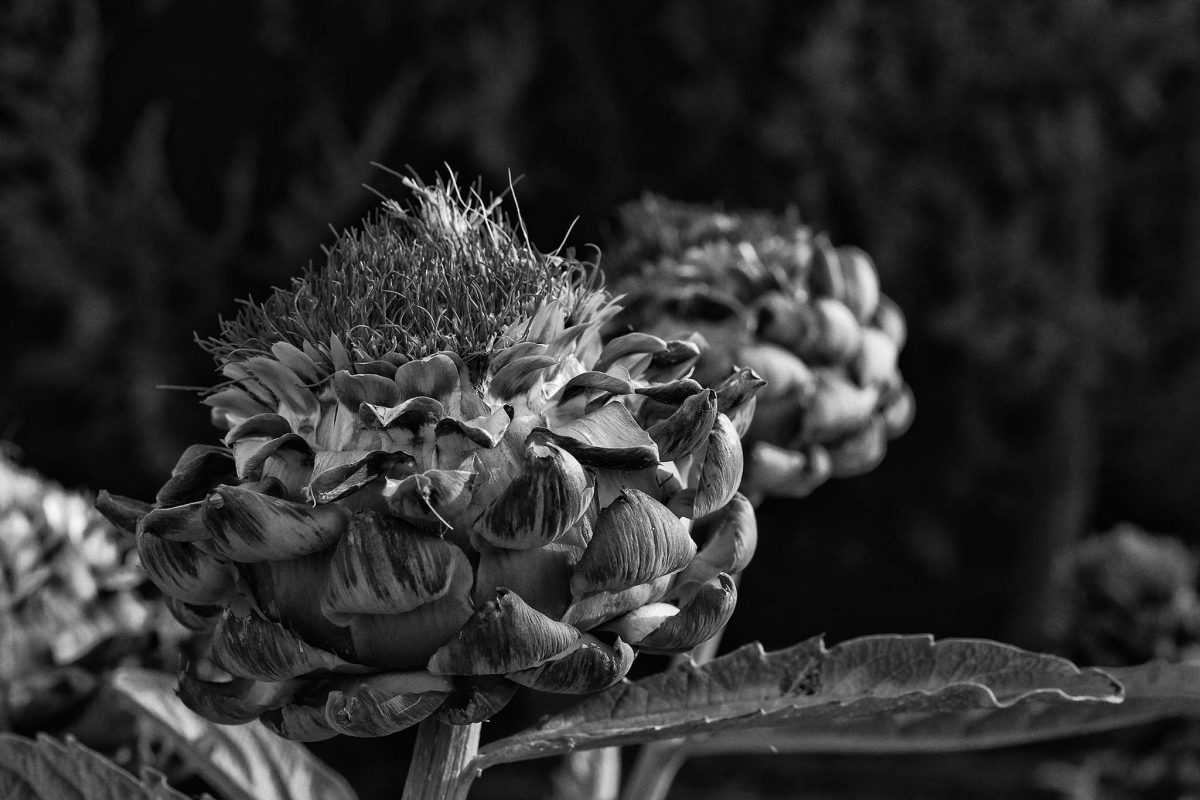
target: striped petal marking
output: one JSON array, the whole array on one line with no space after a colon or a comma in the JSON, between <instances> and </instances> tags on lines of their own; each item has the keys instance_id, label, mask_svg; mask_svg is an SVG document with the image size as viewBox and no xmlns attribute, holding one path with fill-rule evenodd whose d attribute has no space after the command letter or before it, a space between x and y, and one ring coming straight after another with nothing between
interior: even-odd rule
<instances>
[{"instance_id":1,"label":"striped petal marking","mask_svg":"<svg viewBox=\"0 0 1200 800\"><path fill-rule=\"evenodd\" d=\"M253 612L240 617L227 608L220 617L213 631L212 656L217 665L234 676L268 682L285 680L319 670L367 669L352 665L332 653L308 645L281 625L267 620Z\"/></svg>"},{"instance_id":2,"label":"striped petal marking","mask_svg":"<svg viewBox=\"0 0 1200 800\"><path fill-rule=\"evenodd\" d=\"M571 583L572 594L576 599L595 592L624 590L681 570L696 553L696 547L683 523L664 506L645 493L634 489L623 489L620 495L599 514L593 537L575 570Z\"/></svg>"},{"instance_id":3,"label":"striped petal marking","mask_svg":"<svg viewBox=\"0 0 1200 800\"><path fill-rule=\"evenodd\" d=\"M428 669L435 674L452 675L474 675L505 674L535 666L565 651L579 639L581 633L573 627L551 619L530 607L514 592L501 588L493 598L479 608L454 638L436 652L430 660Z\"/></svg>"},{"instance_id":4,"label":"striped petal marking","mask_svg":"<svg viewBox=\"0 0 1200 800\"><path fill-rule=\"evenodd\" d=\"M330 688L324 708L324 719L336 733L359 737L379 737L402 730L421 721L438 709L451 689L450 681L423 672L407 673L385 673L358 679L345 679L335 682Z\"/></svg>"},{"instance_id":5,"label":"striped petal marking","mask_svg":"<svg viewBox=\"0 0 1200 800\"><path fill-rule=\"evenodd\" d=\"M556 540L575 524L590 504L592 497L586 472L578 461L565 450L550 442L541 443L531 438L525 449L523 470L487 509L477 527L480 537L494 546L516 549L543 546Z\"/></svg>"},{"instance_id":6,"label":"striped petal marking","mask_svg":"<svg viewBox=\"0 0 1200 800\"><path fill-rule=\"evenodd\" d=\"M369 512L354 515L334 551L321 609L330 620L343 623L347 614L398 614L410 611L443 597L457 586L470 588L471 569L465 553L455 545L399 519Z\"/></svg>"},{"instance_id":7,"label":"striped petal marking","mask_svg":"<svg viewBox=\"0 0 1200 800\"><path fill-rule=\"evenodd\" d=\"M539 666L508 674L509 679L523 686L542 691L564 694L585 694L597 692L612 686L626 676L635 658L634 650L618 636L611 647L592 634L584 634L576 645L561 657L550 660Z\"/></svg>"},{"instance_id":8,"label":"striped petal marking","mask_svg":"<svg viewBox=\"0 0 1200 800\"><path fill-rule=\"evenodd\" d=\"M211 534L211 544L223 557L240 562L289 559L319 551L334 543L346 528L349 513L336 505L320 505L315 507L273 497L239 486L220 486L204 502L204 520Z\"/></svg>"},{"instance_id":9,"label":"striped petal marking","mask_svg":"<svg viewBox=\"0 0 1200 800\"><path fill-rule=\"evenodd\" d=\"M154 584L166 594L188 603L199 605L209 605L223 602L232 591L236 580L236 571L233 566L220 561L205 553L191 543L168 541L140 531L135 539L141 564Z\"/></svg>"},{"instance_id":10,"label":"striped petal marking","mask_svg":"<svg viewBox=\"0 0 1200 800\"><path fill-rule=\"evenodd\" d=\"M681 607L680 612L664 620L661 626L635 644L648 652L673 653L686 651L715 635L730 619L735 609L737 596L736 584L729 575L722 573L714 579L703 585L691 599Z\"/></svg>"}]
</instances>

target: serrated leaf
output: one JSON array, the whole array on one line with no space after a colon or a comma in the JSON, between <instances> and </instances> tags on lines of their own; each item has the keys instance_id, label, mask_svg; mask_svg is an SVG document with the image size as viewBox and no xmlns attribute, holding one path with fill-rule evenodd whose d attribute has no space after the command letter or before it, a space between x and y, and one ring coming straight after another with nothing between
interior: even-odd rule
<instances>
[{"instance_id":1,"label":"serrated leaf","mask_svg":"<svg viewBox=\"0 0 1200 800\"><path fill-rule=\"evenodd\" d=\"M904 718L882 715L840 719L813 715L776 729L747 730L701 738L688 746L688 754L778 753L899 753L940 752L983 749L1124 728L1175 717L1200 716L1200 664L1173 664L1155 662L1132 668L1105 668L1125 686L1124 700L1119 704L1047 702L1037 696L1001 709L967 714L943 711Z\"/></svg>"},{"instance_id":2,"label":"serrated leaf","mask_svg":"<svg viewBox=\"0 0 1200 800\"><path fill-rule=\"evenodd\" d=\"M214 724L189 710L175 694L175 681L171 676L146 670L128 668L117 671L112 683L130 702L136 711L172 741L194 769L227 800L356 800L356 795L345 780L318 760L302 745L280 738L258 722L235 726Z\"/></svg>"},{"instance_id":3,"label":"serrated leaf","mask_svg":"<svg viewBox=\"0 0 1200 800\"><path fill-rule=\"evenodd\" d=\"M1067 660L985 640L948 639L936 643L930 635L863 637L827 649L819 636L783 650L768 653L754 643L701 666L686 664L636 682L624 682L540 723L531 729L483 747L475 764L480 767L550 755L574 749L629 744L692 735L784 727L810 718L823 720L820 724L862 718L890 719L929 714L975 715L1036 700L1039 704L1114 704L1121 700L1122 686L1107 673L1093 669L1080 669Z\"/></svg>"},{"instance_id":4,"label":"serrated leaf","mask_svg":"<svg viewBox=\"0 0 1200 800\"><path fill-rule=\"evenodd\" d=\"M188 800L187 796L172 789L155 773L148 773L146 780L139 780L111 761L71 739L64 743L43 735L34 740L12 734L0 734L0 796L8 800Z\"/></svg>"}]
</instances>

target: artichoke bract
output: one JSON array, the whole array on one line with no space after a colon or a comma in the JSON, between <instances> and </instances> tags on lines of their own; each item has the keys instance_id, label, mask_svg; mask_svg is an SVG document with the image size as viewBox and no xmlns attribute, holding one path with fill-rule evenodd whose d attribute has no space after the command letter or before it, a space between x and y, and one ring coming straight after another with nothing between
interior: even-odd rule
<instances>
[{"instance_id":1,"label":"artichoke bract","mask_svg":"<svg viewBox=\"0 0 1200 800\"><path fill-rule=\"evenodd\" d=\"M208 345L227 381L205 398L224 440L188 448L151 507L106 494L100 506L135 534L144 567L187 621L211 634L207 665L181 675L180 697L202 715L224 724L260 719L284 736L300 740L389 734L435 713L450 724L482 721L501 708L520 686L558 693L594 693L622 679L638 651L684 652L714 634L728 620L737 598L733 578L752 556L756 534L752 509L738 490L743 464L736 424L752 405L753 391L703 387L688 376L701 353L697 342L632 332L602 344L600 329L619 311L591 265L534 250L495 208L449 182L430 187L411 182L413 203L390 202L328 250L324 267L310 270L261 305L248 304ZM689 522L711 518L707 542L693 542Z\"/></svg>"},{"instance_id":2,"label":"artichoke bract","mask_svg":"<svg viewBox=\"0 0 1200 800\"><path fill-rule=\"evenodd\" d=\"M618 332L631 327L669 338L681 331L698 332L710 344L700 358L694 377L703 385L716 386L738 370L753 370L742 382L765 380L746 438L747 462L743 490L753 497L807 495L831 477L849 477L870 471L883 459L889 440L903 434L914 416L914 398L897 365L906 337L905 318L896 304L882 293L874 262L859 247L834 247L827 238L802 224L794 213L779 215L763 212L732 213L710 206L685 204L650 195L620 208L620 240L606 264L626 307L608 330Z\"/></svg>"}]
</instances>

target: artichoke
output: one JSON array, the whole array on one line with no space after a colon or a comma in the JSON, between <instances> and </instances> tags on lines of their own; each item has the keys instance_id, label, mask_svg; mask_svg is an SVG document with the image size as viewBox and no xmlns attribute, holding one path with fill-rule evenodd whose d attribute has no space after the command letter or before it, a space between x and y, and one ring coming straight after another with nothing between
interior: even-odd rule
<instances>
[{"instance_id":1,"label":"artichoke","mask_svg":"<svg viewBox=\"0 0 1200 800\"><path fill-rule=\"evenodd\" d=\"M327 251L324 268L309 270L260 306L249 304L207 344L227 380L204 399L224 437L220 445L197 444L186 450L152 505L105 494L99 505L135 536L144 567L186 622L210 635L207 655L180 677L180 695L196 712L221 723L261 720L285 737L301 740L390 734L433 714L452 724L484 720L501 708L520 686L568 694L596 692L622 679L638 651L686 652L726 623L737 599L733 576L752 556L756 528L750 503L737 492L743 465L737 430L753 404L742 375L709 389L688 377L701 352L697 342L632 332L603 344L600 330L619 311L590 264L533 249L495 208L473 194L465 199L452 181L430 187L409 181L415 200L405 206L391 200ZM698 548L689 521L711 519L711 537Z\"/></svg>"},{"instance_id":2,"label":"artichoke","mask_svg":"<svg viewBox=\"0 0 1200 800\"><path fill-rule=\"evenodd\" d=\"M1195 660L1200 656L1200 598L1197 594L1200 561L1179 538L1152 534L1125 522L1107 532L1078 542L1064 560L1062 595L1065 601L1060 618L1055 621L1053 636L1071 657L1095 663L1114 665L1137 665L1154 659Z\"/></svg>"},{"instance_id":3,"label":"artichoke","mask_svg":"<svg viewBox=\"0 0 1200 800\"><path fill-rule=\"evenodd\" d=\"M132 657L156 665L159 645L177 646L184 632L145 597L146 578L137 568L132 545L92 508L90 499L21 468L0 451L0 706L5 713L0 729L48 730L79 712L101 684L100 672Z\"/></svg>"},{"instance_id":4,"label":"artichoke","mask_svg":"<svg viewBox=\"0 0 1200 800\"><path fill-rule=\"evenodd\" d=\"M729 213L711 206L683 204L648 195L620 209L621 238L608 265L626 306L609 330L615 332L632 327L669 338L683 331L698 331L710 345L701 356L694 376L702 385L714 386L739 366L766 380L746 439L747 463L743 490L752 496L805 496L831 477L849 477L872 470L884 457L888 441L906 431L914 414L914 399L896 364L906 336L905 318L897 305L882 293L874 263L860 248L832 246L827 237L801 224L795 214L775 215L764 212Z\"/></svg>"}]
</instances>

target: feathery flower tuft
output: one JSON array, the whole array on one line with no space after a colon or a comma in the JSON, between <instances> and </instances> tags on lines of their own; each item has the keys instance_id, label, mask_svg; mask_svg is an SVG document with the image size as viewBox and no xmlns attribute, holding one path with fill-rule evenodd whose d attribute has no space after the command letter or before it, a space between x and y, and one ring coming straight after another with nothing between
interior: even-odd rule
<instances>
[{"instance_id":1,"label":"feathery flower tuft","mask_svg":"<svg viewBox=\"0 0 1200 800\"><path fill-rule=\"evenodd\" d=\"M453 175L428 187L411 178L403 179L414 195L407 204L389 199L357 227L345 230L325 252L325 264L309 267L285 289L276 288L264 303L245 301L234 319L221 321L221 334L200 343L220 365L269 354L277 342L316 349L331 367L330 340L337 339L352 361L374 361L395 354L414 360L446 349L458 353L478 377L492 351L516 342L503 336L517 319L529 319L538 305L555 300L563 304L568 324L586 322L601 309L585 301L601 283L594 266L555 253L541 254L530 243L522 228L514 228L500 209L500 199L484 199L474 187L464 193Z\"/></svg>"}]
</instances>

